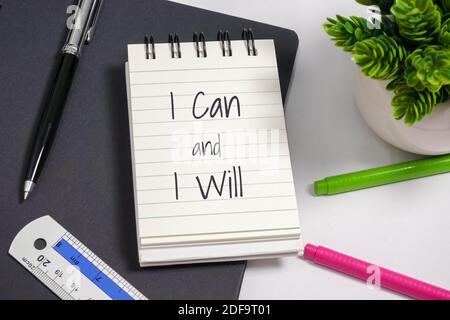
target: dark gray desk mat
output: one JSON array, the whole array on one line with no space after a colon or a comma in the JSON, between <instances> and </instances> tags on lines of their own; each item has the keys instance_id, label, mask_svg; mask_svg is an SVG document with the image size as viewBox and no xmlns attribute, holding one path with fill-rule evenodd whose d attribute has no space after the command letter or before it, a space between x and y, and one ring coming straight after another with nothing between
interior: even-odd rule
<instances>
[{"instance_id":1,"label":"dark gray desk mat","mask_svg":"<svg viewBox=\"0 0 450 320\"><path fill-rule=\"evenodd\" d=\"M154 33L157 42L167 42L168 32L178 32L182 41L192 41L193 32L204 32L209 40L216 39L218 29L229 29L233 39L240 39L243 27L252 27L256 38L274 38L276 43L282 92L286 96L299 41L293 31L161 0L106 0L93 43L85 48L52 151L35 192L27 202L21 204L23 178L33 132L53 79L59 51L65 39L66 7L77 2L70 0L0 0L0 127L0 299L57 299L50 291L7 254L10 243L17 232L30 221L48 213L59 222L147 297L153 299L237 299L246 262L223 263L142 269L138 266L127 111L124 65L127 58L126 44L143 42L144 33Z\"/></svg>"}]
</instances>

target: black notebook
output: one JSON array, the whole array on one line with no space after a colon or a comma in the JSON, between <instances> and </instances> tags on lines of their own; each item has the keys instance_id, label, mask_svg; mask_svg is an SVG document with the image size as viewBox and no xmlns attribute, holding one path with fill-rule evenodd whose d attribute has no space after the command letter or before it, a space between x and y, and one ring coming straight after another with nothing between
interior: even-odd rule
<instances>
[{"instance_id":1,"label":"black notebook","mask_svg":"<svg viewBox=\"0 0 450 320\"><path fill-rule=\"evenodd\" d=\"M51 299L56 297L7 255L7 248L18 231L30 221L43 215L50 214L95 252L129 282L150 299L237 299L246 262L228 262L152 268L140 268L136 240L135 208L125 72L124 63L127 59L127 44L142 43L145 34L153 34L156 43L167 43L169 33L176 32L182 42L192 41L193 32L203 33L207 39L216 40L218 30L228 30L232 40L240 40L243 28L252 28L255 39L274 39L282 99L285 100L299 41L293 31L161 0L105 1L93 42L84 50L65 109L54 145L38 185L29 200L21 205L20 200L29 144L33 142L32 136L55 73L60 51L66 36L65 23L68 17L66 10L75 1L57 0L24 1L2 0L0 12L0 75L1 114L0 121L0 173L1 181L0 206L3 222L0 226L1 245L0 273L1 299Z\"/></svg>"}]
</instances>

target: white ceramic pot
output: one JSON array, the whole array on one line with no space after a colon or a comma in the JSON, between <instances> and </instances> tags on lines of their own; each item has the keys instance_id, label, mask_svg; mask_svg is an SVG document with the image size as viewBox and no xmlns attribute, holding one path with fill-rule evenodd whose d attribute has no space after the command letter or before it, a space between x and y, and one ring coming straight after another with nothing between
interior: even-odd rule
<instances>
[{"instance_id":1,"label":"white ceramic pot","mask_svg":"<svg viewBox=\"0 0 450 320\"><path fill-rule=\"evenodd\" d=\"M371 129L384 140L398 148L407 151L418 154L429 155L437 155L450 153L450 101L437 106L432 114L427 116L420 122L411 127L404 124L403 120L395 120L392 115L392 109L391 105L392 93L385 89L388 82L384 81L377 81L366 77L359 71L357 74L355 84L355 97L356 103L363 117Z\"/></svg>"}]
</instances>

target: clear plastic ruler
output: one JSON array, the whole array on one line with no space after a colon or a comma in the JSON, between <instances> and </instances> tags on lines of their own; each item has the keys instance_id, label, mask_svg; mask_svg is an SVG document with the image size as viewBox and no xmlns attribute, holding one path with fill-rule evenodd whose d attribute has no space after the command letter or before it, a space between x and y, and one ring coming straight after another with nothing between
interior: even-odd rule
<instances>
[{"instance_id":1,"label":"clear plastic ruler","mask_svg":"<svg viewBox=\"0 0 450 320\"><path fill-rule=\"evenodd\" d=\"M118 274L52 218L48 216L44 216L33 221L27 225L17 234L10 247L9 254L13 257L60 298L64 300L147 300L147 298Z\"/></svg>"}]
</instances>

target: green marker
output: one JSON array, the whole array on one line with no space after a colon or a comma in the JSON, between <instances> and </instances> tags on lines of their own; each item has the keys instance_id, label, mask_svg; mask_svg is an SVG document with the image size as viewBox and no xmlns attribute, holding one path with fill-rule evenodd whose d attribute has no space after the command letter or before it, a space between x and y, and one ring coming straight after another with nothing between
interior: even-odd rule
<instances>
[{"instance_id":1,"label":"green marker","mask_svg":"<svg viewBox=\"0 0 450 320\"><path fill-rule=\"evenodd\" d=\"M450 153L449 155L432 157L421 160L413 161L392 165L372 169L346 174L326 178L314 183L314 188L316 196L327 195L332 195L352 191L373 187L399 182L413 179L435 175L450 172Z\"/></svg>"}]
</instances>

